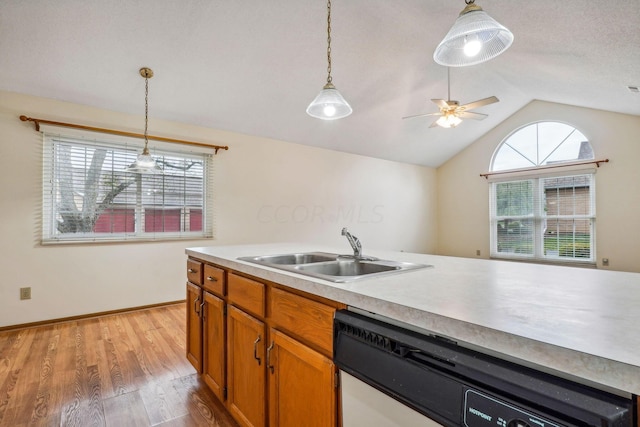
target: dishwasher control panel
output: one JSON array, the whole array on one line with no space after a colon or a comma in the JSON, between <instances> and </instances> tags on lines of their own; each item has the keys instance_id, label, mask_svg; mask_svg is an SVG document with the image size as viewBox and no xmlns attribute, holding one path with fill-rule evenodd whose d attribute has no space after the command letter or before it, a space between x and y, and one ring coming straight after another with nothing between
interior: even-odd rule
<instances>
[{"instance_id":1,"label":"dishwasher control panel","mask_svg":"<svg viewBox=\"0 0 640 427\"><path fill-rule=\"evenodd\" d=\"M562 427L561 425L529 412L525 411L510 404L472 389L465 390L464 407L464 425L468 427Z\"/></svg>"}]
</instances>

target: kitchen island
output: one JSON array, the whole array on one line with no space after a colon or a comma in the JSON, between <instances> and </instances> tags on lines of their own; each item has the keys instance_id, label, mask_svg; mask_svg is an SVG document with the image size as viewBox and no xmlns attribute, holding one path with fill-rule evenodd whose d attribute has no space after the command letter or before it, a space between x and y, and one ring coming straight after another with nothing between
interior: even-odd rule
<instances>
[{"instance_id":1,"label":"kitchen island","mask_svg":"<svg viewBox=\"0 0 640 427\"><path fill-rule=\"evenodd\" d=\"M344 283L334 283L237 260L238 257L316 251L348 253L348 248L319 247L301 244L261 244L230 246L188 248L187 255L236 271L406 323L456 341L461 345L620 394L640 394L640 274L500 261L471 259L399 252L365 251L366 255L398 261L431 264L431 268Z\"/></svg>"},{"instance_id":2,"label":"kitchen island","mask_svg":"<svg viewBox=\"0 0 640 427\"><path fill-rule=\"evenodd\" d=\"M244 256L316 251L348 253L348 249L294 244L263 244L230 246L188 248L187 255L227 268L400 321L452 339L471 348L614 392L640 394L640 274L568 267L561 267L503 261L481 260L399 252L365 251L366 255L399 261L430 264L432 268L345 283L334 283L237 260Z\"/></svg>"}]
</instances>

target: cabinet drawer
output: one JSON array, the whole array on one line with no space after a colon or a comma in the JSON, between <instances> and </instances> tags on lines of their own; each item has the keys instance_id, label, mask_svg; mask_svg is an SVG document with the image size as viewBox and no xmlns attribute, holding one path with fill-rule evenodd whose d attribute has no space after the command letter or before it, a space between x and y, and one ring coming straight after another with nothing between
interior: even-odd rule
<instances>
[{"instance_id":1,"label":"cabinet drawer","mask_svg":"<svg viewBox=\"0 0 640 427\"><path fill-rule=\"evenodd\" d=\"M219 296L223 297L225 294L225 274L224 270L205 264L204 267L203 283L203 287L207 290Z\"/></svg>"},{"instance_id":2,"label":"cabinet drawer","mask_svg":"<svg viewBox=\"0 0 640 427\"><path fill-rule=\"evenodd\" d=\"M194 259L189 258L187 261L187 275L188 281L192 283L200 286L202 285L203 263Z\"/></svg>"},{"instance_id":3,"label":"cabinet drawer","mask_svg":"<svg viewBox=\"0 0 640 427\"><path fill-rule=\"evenodd\" d=\"M228 275L228 298L229 302L259 317L264 317L265 311L265 286L263 283L230 273Z\"/></svg>"},{"instance_id":4,"label":"cabinet drawer","mask_svg":"<svg viewBox=\"0 0 640 427\"><path fill-rule=\"evenodd\" d=\"M271 288L269 311L274 326L295 335L302 341L316 346L330 354L333 352L333 320L335 308L277 288Z\"/></svg>"}]
</instances>

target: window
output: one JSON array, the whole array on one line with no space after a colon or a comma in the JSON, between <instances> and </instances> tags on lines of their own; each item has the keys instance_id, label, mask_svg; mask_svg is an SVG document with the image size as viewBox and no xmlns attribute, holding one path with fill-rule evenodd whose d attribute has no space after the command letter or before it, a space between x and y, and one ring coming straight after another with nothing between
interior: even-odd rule
<instances>
[{"instance_id":1,"label":"window","mask_svg":"<svg viewBox=\"0 0 640 427\"><path fill-rule=\"evenodd\" d=\"M500 258L542 260L552 262L595 262L595 176L593 170L578 170L570 164L594 158L591 146L583 134L567 124L555 122L540 122L523 127L505 139L495 152L492 162L492 171L502 171L491 178L491 256Z\"/></svg>"},{"instance_id":2,"label":"window","mask_svg":"<svg viewBox=\"0 0 640 427\"><path fill-rule=\"evenodd\" d=\"M135 174L127 171L127 166L134 162L141 149L141 144L126 142L107 142L45 134L44 139L43 204L43 243L99 241L157 240L184 238L212 237L212 198L211 193L212 155L204 150L172 144L160 145L152 150L152 154L163 170L163 174Z\"/></svg>"}]
</instances>

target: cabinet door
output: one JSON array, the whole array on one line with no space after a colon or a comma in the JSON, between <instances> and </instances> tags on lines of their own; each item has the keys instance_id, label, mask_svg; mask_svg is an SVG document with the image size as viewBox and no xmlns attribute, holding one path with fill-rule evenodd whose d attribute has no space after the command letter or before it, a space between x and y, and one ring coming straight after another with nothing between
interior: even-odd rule
<instances>
[{"instance_id":1,"label":"cabinet door","mask_svg":"<svg viewBox=\"0 0 640 427\"><path fill-rule=\"evenodd\" d=\"M225 374L225 340L224 301L208 292L204 292L204 306L202 311L203 323L203 378L205 382L217 397L222 401L224 400Z\"/></svg>"},{"instance_id":2,"label":"cabinet door","mask_svg":"<svg viewBox=\"0 0 640 427\"><path fill-rule=\"evenodd\" d=\"M266 422L266 395L265 346L265 324L237 308L228 306L227 379L228 383L227 408L240 425L262 427Z\"/></svg>"},{"instance_id":3,"label":"cabinet door","mask_svg":"<svg viewBox=\"0 0 640 427\"><path fill-rule=\"evenodd\" d=\"M269 417L271 426L288 427L332 427L336 425L336 410L337 394L335 382L335 367L332 360L278 331L271 329L270 334L271 343L267 351L269 384Z\"/></svg>"},{"instance_id":4,"label":"cabinet door","mask_svg":"<svg viewBox=\"0 0 640 427\"><path fill-rule=\"evenodd\" d=\"M186 301L186 318L187 336L186 351L188 359L198 373L202 373L202 323L200 314L202 302L202 291L200 287L187 282Z\"/></svg>"}]
</instances>

